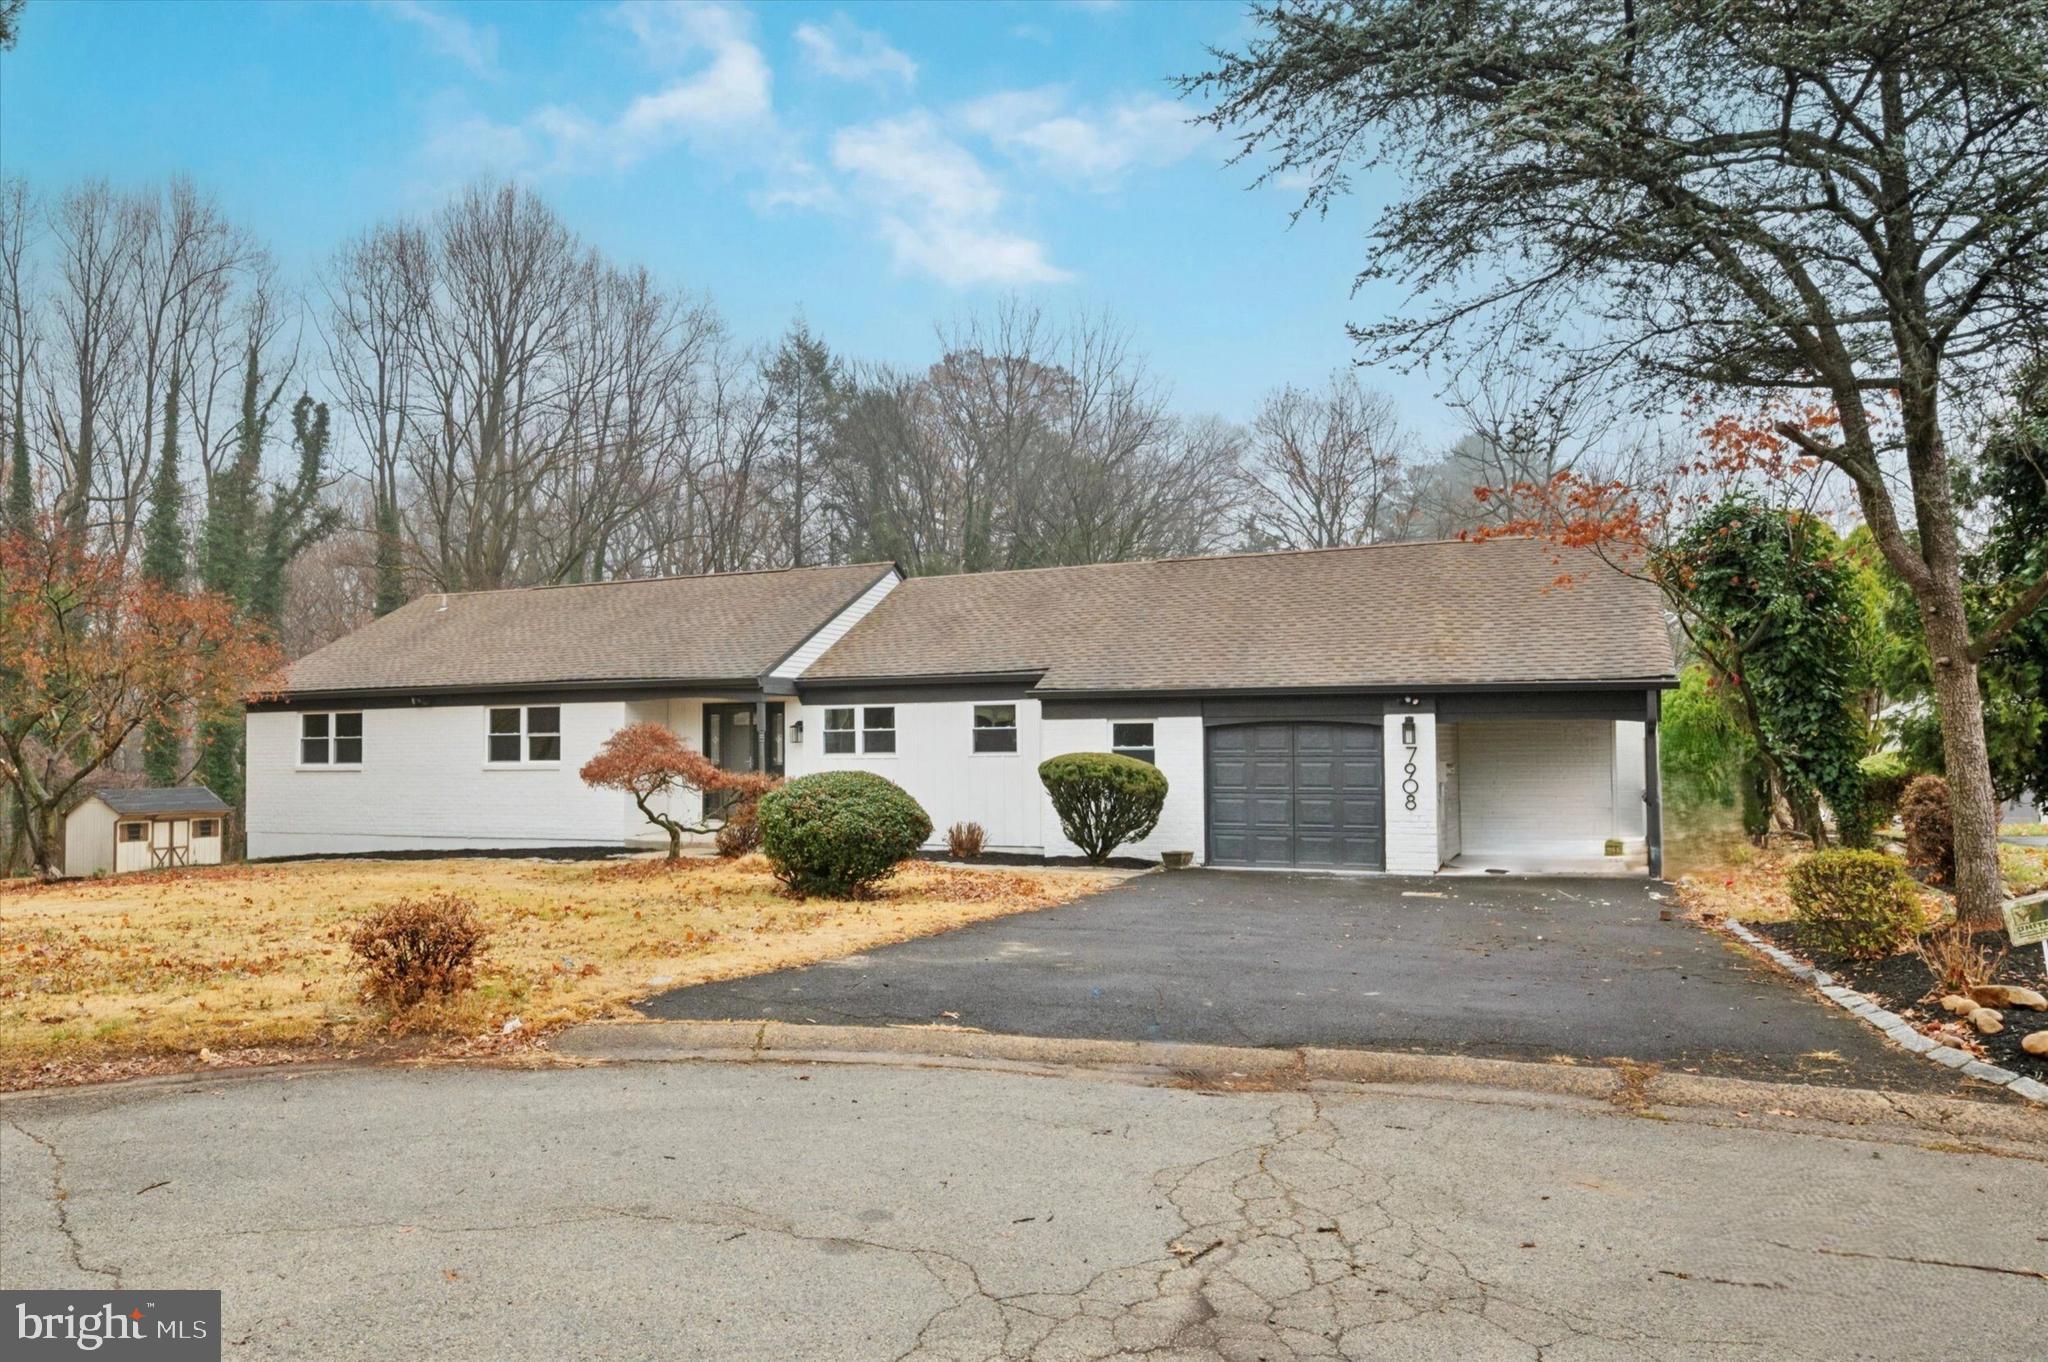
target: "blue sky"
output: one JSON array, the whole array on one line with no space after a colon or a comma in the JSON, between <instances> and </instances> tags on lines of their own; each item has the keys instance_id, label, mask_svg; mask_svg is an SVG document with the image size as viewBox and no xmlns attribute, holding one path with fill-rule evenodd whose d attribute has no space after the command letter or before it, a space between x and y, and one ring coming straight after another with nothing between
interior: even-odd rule
<instances>
[{"instance_id":1,"label":"blue sky","mask_svg":"<svg viewBox=\"0 0 2048 1362\"><path fill-rule=\"evenodd\" d=\"M301 278L346 236L379 218L425 211L478 175L515 174L539 189L590 241L671 281L709 292L741 336L768 340L800 312L840 351L858 357L919 364L934 357L933 324L1015 291L1059 313L1108 310L1130 329L1183 410L1248 417L1261 392L1284 381L1314 381L1352 356L1342 326L1400 306L1397 292L1351 295L1372 200L1290 227L1288 191L1249 188L1250 169L1225 166L1227 143L1187 125L1165 77L1201 66L1206 46L1242 39L1247 22L1236 4L1086 3L667 5L334 0L321 4L29 0L19 48L0 59L0 169L50 189L89 175L132 184L188 172L273 246L288 273ZM1388 373L1372 379L1395 394L1423 440L1441 440L1450 425L1427 380Z\"/></svg>"}]
</instances>

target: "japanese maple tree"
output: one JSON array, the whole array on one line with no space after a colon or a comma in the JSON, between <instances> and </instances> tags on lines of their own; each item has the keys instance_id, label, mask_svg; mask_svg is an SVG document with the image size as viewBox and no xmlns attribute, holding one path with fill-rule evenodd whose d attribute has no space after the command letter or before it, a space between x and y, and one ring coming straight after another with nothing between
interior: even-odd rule
<instances>
[{"instance_id":1,"label":"japanese maple tree","mask_svg":"<svg viewBox=\"0 0 2048 1362\"><path fill-rule=\"evenodd\" d=\"M94 552L47 521L0 537L0 772L24 813L30 854L40 873L54 872L59 818L84 797L92 777L145 725L232 719L246 697L274 686L283 659L266 635L237 620L232 601L211 593L186 593L146 579L114 555Z\"/></svg>"},{"instance_id":2,"label":"japanese maple tree","mask_svg":"<svg viewBox=\"0 0 2048 1362\"><path fill-rule=\"evenodd\" d=\"M756 799L779 782L775 777L759 773L726 770L686 743L671 729L656 722L631 724L611 734L579 773L588 786L626 791L649 822L663 829L669 837L668 860L679 859L683 833L708 833L714 828L707 820L688 825L654 802L676 792L735 795L744 800Z\"/></svg>"}]
</instances>

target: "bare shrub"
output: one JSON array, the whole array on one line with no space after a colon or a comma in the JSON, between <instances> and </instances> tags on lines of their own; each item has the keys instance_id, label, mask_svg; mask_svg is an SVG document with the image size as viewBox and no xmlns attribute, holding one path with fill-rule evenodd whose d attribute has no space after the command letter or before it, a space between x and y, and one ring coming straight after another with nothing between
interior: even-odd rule
<instances>
[{"instance_id":1,"label":"bare shrub","mask_svg":"<svg viewBox=\"0 0 2048 1362\"><path fill-rule=\"evenodd\" d=\"M986 840L986 830L977 822L968 821L952 824L947 833L949 854L952 860L963 861L976 859L982 854Z\"/></svg>"},{"instance_id":2,"label":"bare shrub","mask_svg":"<svg viewBox=\"0 0 2048 1362\"><path fill-rule=\"evenodd\" d=\"M1991 982L2004 962L2009 949L2003 933L1996 930L1980 932L1953 918L1936 926L1915 940L1915 949L1941 991L1966 994L1972 986Z\"/></svg>"},{"instance_id":3,"label":"bare shrub","mask_svg":"<svg viewBox=\"0 0 2048 1362\"><path fill-rule=\"evenodd\" d=\"M366 977L365 996L397 1012L411 1008L431 996L450 997L474 983L475 963L488 936L470 901L454 894L442 894L420 899L399 899L359 922L348 943Z\"/></svg>"}]
</instances>

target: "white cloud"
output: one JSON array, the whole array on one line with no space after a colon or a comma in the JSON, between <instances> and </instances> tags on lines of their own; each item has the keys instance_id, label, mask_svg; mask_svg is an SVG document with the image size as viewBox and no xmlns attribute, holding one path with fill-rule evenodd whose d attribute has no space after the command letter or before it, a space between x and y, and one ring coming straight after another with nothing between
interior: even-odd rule
<instances>
[{"instance_id":1,"label":"white cloud","mask_svg":"<svg viewBox=\"0 0 2048 1362\"><path fill-rule=\"evenodd\" d=\"M918 66L908 55L890 45L880 34L859 27L843 14L834 14L829 24L803 23L793 33L810 66L824 75L851 82L887 87L898 81L906 88L915 83Z\"/></svg>"},{"instance_id":2,"label":"white cloud","mask_svg":"<svg viewBox=\"0 0 2048 1362\"><path fill-rule=\"evenodd\" d=\"M512 174L575 174L603 168L625 169L675 144L691 142L708 149L762 148L776 140L771 68L752 36L750 18L724 5L659 5L630 0L612 10L612 17L631 34L638 56L665 78L654 89L633 96L610 117L559 104L542 106L514 122L494 122L480 115L444 117L425 148L426 159L444 164L463 162Z\"/></svg>"},{"instance_id":3,"label":"white cloud","mask_svg":"<svg viewBox=\"0 0 2048 1362\"><path fill-rule=\"evenodd\" d=\"M481 76L493 74L496 67L498 36L493 26L472 24L449 8L425 3L421 0L379 0L377 7L392 18L421 30L433 50L459 62Z\"/></svg>"},{"instance_id":4,"label":"white cloud","mask_svg":"<svg viewBox=\"0 0 2048 1362\"><path fill-rule=\"evenodd\" d=\"M876 211L876 223L900 266L927 274L953 286L1058 282L1071 276L1047 259L1043 243L1002 228L996 219L1005 198L1000 187L970 151L946 135L928 113L920 112L843 129L832 140L832 164L849 178L857 194Z\"/></svg>"},{"instance_id":5,"label":"white cloud","mask_svg":"<svg viewBox=\"0 0 2048 1362\"><path fill-rule=\"evenodd\" d=\"M1189 108L1158 96L1138 96L1095 110L1068 109L1063 93L1055 89L1002 91L969 103L958 112L963 124L1005 151L1028 162L1042 172L1100 188L1110 188L1134 168L1167 166L1197 152L1209 139L1208 130L1188 124Z\"/></svg>"}]
</instances>

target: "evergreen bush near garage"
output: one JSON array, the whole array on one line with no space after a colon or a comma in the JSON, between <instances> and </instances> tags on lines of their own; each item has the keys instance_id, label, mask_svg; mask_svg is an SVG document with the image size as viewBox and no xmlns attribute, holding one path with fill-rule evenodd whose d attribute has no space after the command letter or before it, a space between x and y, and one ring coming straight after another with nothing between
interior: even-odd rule
<instances>
[{"instance_id":1,"label":"evergreen bush near garage","mask_svg":"<svg viewBox=\"0 0 2048 1362\"><path fill-rule=\"evenodd\" d=\"M1797 934L1804 944L1825 954L1875 960L1893 954L1913 939L1926 922L1914 886L1896 858L1869 850L1832 849L1814 853L1794 865L1787 880Z\"/></svg>"},{"instance_id":2,"label":"evergreen bush near garage","mask_svg":"<svg viewBox=\"0 0 2048 1362\"><path fill-rule=\"evenodd\" d=\"M1037 768L1067 838L1080 848L1093 864L1102 864L1123 843L1141 840L1155 829L1168 791L1168 781L1154 764L1113 753L1087 752L1051 757Z\"/></svg>"},{"instance_id":3,"label":"evergreen bush near garage","mask_svg":"<svg viewBox=\"0 0 2048 1362\"><path fill-rule=\"evenodd\" d=\"M761 848L780 880L799 896L864 897L902 862L913 855L934 830L929 816L909 793L881 776L861 771L830 771L795 779L761 796L756 813Z\"/></svg>"}]
</instances>

